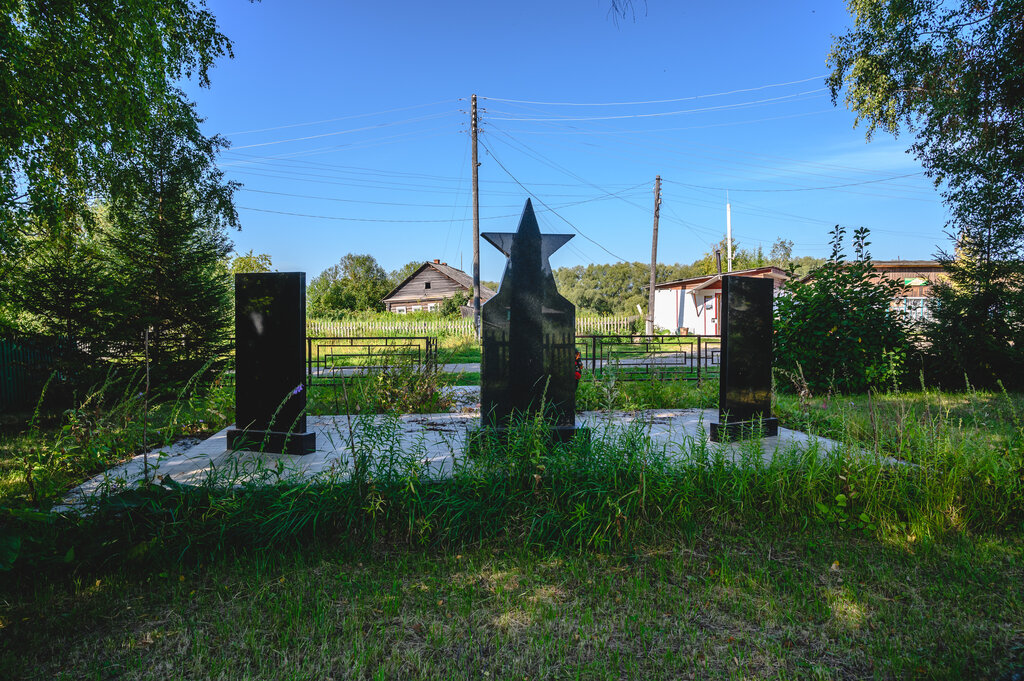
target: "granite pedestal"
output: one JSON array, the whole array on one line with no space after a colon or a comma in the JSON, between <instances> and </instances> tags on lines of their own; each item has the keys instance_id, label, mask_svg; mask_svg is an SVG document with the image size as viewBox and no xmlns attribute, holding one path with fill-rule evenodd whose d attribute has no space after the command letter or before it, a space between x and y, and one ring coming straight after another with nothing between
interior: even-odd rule
<instances>
[{"instance_id":1,"label":"granite pedestal","mask_svg":"<svg viewBox=\"0 0 1024 681\"><path fill-rule=\"evenodd\" d=\"M721 324L721 352L719 406L719 422L710 424L710 440L716 442L743 439L756 436L775 436L778 432L778 420L771 415L773 320L773 304L774 282L768 279L725 275L722 279L722 298L724 305Z\"/></svg>"},{"instance_id":2,"label":"granite pedestal","mask_svg":"<svg viewBox=\"0 0 1024 681\"><path fill-rule=\"evenodd\" d=\"M306 454L316 450L315 433L307 431L305 410L306 404L305 273L256 273L235 275L236 312L235 317L236 354L235 363L236 424L227 432L227 447L232 450L249 450L273 453Z\"/></svg>"}]
</instances>

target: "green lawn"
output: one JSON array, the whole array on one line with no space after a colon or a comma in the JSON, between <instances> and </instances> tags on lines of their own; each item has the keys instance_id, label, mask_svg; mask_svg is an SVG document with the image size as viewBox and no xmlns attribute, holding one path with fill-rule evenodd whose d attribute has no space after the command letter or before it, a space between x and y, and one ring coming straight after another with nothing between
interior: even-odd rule
<instances>
[{"instance_id":1,"label":"green lawn","mask_svg":"<svg viewBox=\"0 0 1024 681\"><path fill-rule=\"evenodd\" d=\"M7 594L0 606L0 676L6 679L58 678L201 679L691 679L984 679L1024 665L1024 546L1019 536L962 536L926 546L905 541L888 543L842 531L781 532L770 527L742 528L718 525L656 544L614 554L549 552L495 544L437 554L385 546L363 554L328 547L278 555L266 552L198 567L92 573Z\"/></svg>"},{"instance_id":2,"label":"green lawn","mask_svg":"<svg viewBox=\"0 0 1024 681\"><path fill-rule=\"evenodd\" d=\"M827 466L799 460L740 470L723 463L674 468L634 434L592 449L547 451L528 433L479 469L445 484L426 484L399 469L323 489L305 486L192 494L159 487L147 503L130 496L81 522L54 526L23 510L31 497L24 472L33 466L37 495L46 483L52 496L98 467L132 454L142 433L137 402L108 412L90 406L30 434L6 435L0 442L0 555L15 531L22 540L20 568L0 575L0 679L250 679L438 679L704 679L1010 679L1024 664L1024 395L921 392L807 399L778 395L776 409L783 424L846 441L850 452L876 449L914 464L897 468L849 457ZM716 383L628 383L608 379L581 383L580 408L713 407L718 396ZM159 406L147 421L148 440L216 430L231 414L230 391L223 388ZM432 399L442 381L477 383L479 376L399 376L362 387L365 399ZM309 397L326 409L335 398L316 385Z\"/></svg>"}]
</instances>

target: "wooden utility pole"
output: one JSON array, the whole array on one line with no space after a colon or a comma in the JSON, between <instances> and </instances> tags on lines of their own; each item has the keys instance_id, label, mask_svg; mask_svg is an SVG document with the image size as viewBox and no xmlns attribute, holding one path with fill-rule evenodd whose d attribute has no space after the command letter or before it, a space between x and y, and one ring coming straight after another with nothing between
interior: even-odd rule
<instances>
[{"instance_id":1,"label":"wooden utility pole","mask_svg":"<svg viewBox=\"0 0 1024 681\"><path fill-rule=\"evenodd\" d=\"M471 128L472 150L472 191L473 213L473 302L474 328L477 339L481 338L480 262L480 255L479 240L480 236L479 221L478 150L477 140L478 134L477 97L474 93L471 98Z\"/></svg>"},{"instance_id":2,"label":"wooden utility pole","mask_svg":"<svg viewBox=\"0 0 1024 681\"><path fill-rule=\"evenodd\" d=\"M654 192L655 196L654 209L651 264L649 288L648 315L647 314L646 333L653 336L654 330L655 291L656 279L658 231L661 197L661 180L660 175L656 176Z\"/></svg>"}]
</instances>

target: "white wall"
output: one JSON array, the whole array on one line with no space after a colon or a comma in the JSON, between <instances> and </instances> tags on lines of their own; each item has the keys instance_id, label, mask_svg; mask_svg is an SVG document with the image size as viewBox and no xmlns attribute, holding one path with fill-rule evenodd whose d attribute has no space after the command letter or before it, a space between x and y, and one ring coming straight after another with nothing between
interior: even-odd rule
<instances>
[{"instance_id":1,"label":"white wall","mask_svg":"<svg viewBox=\"0 0 1024 681\"><path fill-rule=\"evenodd\" d=\"M680 327L686 328L689 334L715 335L718 311L715 307L715 294L718 290L696 291L696 300L693 293L668 289L658 289L655 293L655 306L654 323L656 328L676 333Z\"/></svg>"},{"instance_id":2,"label":"white wall","mask_svg":"<svg viewBox=\"0 0 1024 681\"><path fill-rule=\"evenodd\" d=\"M715 335L718 330L717 322L718 318L718 311L715 305L715 296L716 290L706 291L701 290L694 293L687 293L684 308L684 324L689 330L691 334L706 335Z\"/></svg>"},{"instance_id":3,"label":"white wall","mask_svg":"<svg viewBox=\"0 0 1024 681\"><path fill-rule=\"evenodd\" d=\"M683 325L680 320L682 319L682 311L679 306L682 301L682 292L678 290L666 289L655 289L654 328L665 330L676 333L678 327Z\"/></svg>"}]
</instances>

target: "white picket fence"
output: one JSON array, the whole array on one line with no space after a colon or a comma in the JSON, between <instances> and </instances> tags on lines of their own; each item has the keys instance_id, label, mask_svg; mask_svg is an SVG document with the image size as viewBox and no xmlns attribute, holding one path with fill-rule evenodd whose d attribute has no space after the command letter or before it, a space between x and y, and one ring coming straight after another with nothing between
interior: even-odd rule
<instances>
[{"instance_id":1,"label":"white picket fence","mask_svg":"<svg viewBox=\"0 0 1024 681\"><path fill-rule=\"evenodd\" d=\"M393 321L363 320L347 321L307 320L307 336L313 337L352 336L438 336L443 334L458 335L471 335L473 331L472 318L451 319L439 318L435 320L397 320ZM627 333L636 317L578 317L576 321L576 333L581 335L598 334Z\"/></svg>"},{"instance_id":2,"label":"white picket fence","mask_svg":"<svg viewBox=\"0 0 1024 681\"><path fill-rule=\"evenodd\" d=\"M333 337L362 336L438 336L442 334L463 335L471 335L473 331L472 319L440 319L434 320L405 320L389 321L367 320L345 321L307 320L307 336Z\"/></svg>"},{"instance_id":3,"label":"white picket fence","mask_svg":"<svg viewBox=\"0 0 1024 681\"><path fill-rule=\"evenodd\" d=\"M576 333L579 335L602 334L629 333L632 323L638 318L635 316L625 316L621 317L577 317L576 322Z\"/></svg>"}]
</instances>

